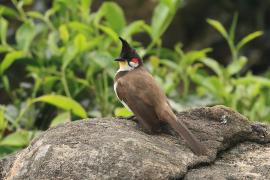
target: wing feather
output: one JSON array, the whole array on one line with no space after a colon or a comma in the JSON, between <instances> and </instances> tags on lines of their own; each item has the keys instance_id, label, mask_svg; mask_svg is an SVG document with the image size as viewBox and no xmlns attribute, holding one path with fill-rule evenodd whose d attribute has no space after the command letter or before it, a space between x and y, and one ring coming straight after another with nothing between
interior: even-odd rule
<instances>
[{"instance_id":1,"label":"wing feather","mask_svg":"<svg viewBox=\"0 0 270 180\"><path fill-rule=\"evenodd\" d=\"M160 127L160 122L156 114L155 109L155 104L156 100L153 98L153 94L151 93L155 93L157 92L152 92L153 89L152 89L154 85L149 84L149 81L154 83L153 79L149 79L145 73L145 75L143 79L140 75L140 77L134 77L137 74L129 73L122 78L117 79L117 85L116 90L118 98L125 103L138 119L141 125L146 129L150 131L155 131L159 129ZM138 81L138 78L141 80L139 82L134 80L137 79ZM131 78L127 77L129 76L134 76Z\"/></svg>"}]
</instances>

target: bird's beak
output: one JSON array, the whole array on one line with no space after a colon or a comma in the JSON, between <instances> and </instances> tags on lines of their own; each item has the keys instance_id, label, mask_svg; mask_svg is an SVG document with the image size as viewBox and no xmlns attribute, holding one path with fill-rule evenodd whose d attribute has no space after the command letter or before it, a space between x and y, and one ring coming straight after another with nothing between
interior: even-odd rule
<instances>
[{"instance_id":1,"label":"bird's beak","mask_svg":"<svg viewBox=\"0 0 270 180\"><path fill-rule=\"evenodd\" d=\"M125 61L125 59L120 57L118 58L116 58L115 61Z\"/></svg>"}]
</instances>

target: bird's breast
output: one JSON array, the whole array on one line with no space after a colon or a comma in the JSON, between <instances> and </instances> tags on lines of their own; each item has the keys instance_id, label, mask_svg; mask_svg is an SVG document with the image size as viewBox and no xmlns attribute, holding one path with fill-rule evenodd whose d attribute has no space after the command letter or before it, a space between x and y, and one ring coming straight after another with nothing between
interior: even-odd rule
<instances>
[{"instance_id":1,"label":"bird's breast","mask_svg":"<svg viewBox=\"0 0 270 180\"><path fill-rule=\"evenodd\" d=\"M122 104L122 105L128 109L128 110L132 112L131 110L125 102L121 99L119 97L117 90L117 86L118 84L116 80L114 83L114 90L116 95L118 99Z\"/></svg>"}]
</instances>

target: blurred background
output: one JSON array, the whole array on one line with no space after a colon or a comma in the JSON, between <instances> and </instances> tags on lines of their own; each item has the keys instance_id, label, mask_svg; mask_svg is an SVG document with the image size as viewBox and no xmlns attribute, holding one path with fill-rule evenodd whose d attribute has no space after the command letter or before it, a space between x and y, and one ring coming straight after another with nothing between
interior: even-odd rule
<instances>
[{"instance_id":1,"label":"blurred background","mask_svg":"<svg viewBox=\"0 0 270 180\"><path fill-rule=\"evenodd\" d=\"M166 93L172 106L175 111L181 111L188 108L220 104L228 106L248 117L252 121L270 122L270 63L268 59L270 55L270 1L266 0L259 1L253 0L163 0L134 0L130 1L120 0L113 1L91 0L50 0L46 1L30 0L0 0L0 7L0 157L13 152L28 145L31 139L43 131L58 124L88 117L98 117L127 116L131 114L116 99L113 89L113 79L118 67L113 59L119 56L121 48L118 36L127 39L143 58L146 66Z\"/></svg>"}]
</instances>

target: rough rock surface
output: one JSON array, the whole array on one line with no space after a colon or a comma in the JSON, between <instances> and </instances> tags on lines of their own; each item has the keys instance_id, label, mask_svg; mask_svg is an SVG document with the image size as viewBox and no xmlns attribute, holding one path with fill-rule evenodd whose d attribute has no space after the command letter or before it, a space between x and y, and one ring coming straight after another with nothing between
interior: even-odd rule
<instances>
[{"instance_id":1,"label":"rough rock surface","mask_svg":"<svg viewBox=\"0 0 270 180\"><path fill-rule=\"evenodd\" d=\"M192 180L196 179L200 180L205 179L216 179L220 180L231 179L252 179L252 180L256 179L265 180L270 179L270 144L265 145L255 144L250 142L246 142L240 144L233 148L229 151L221 154L213 164L195 169L190 170L185 177L186 180Z\"/></svg>"},{"instance_id":2,"label":"rough rock surface","mask_svg":"<svg viewBox=\"0 0 270 180\"><path fill-rule=\"evenodd\" d=\"M137 127L135 122L122 119L113 118L93 119L83 120L64 124L48 130L32 141L30 145L25 149L0 161L0 179L116 179L230 179L268 179L270 176L269 168L270 138L270 126L264 126L251 124L246 118L230 109L223 106L217 106L209 108L202 108L192 109L178 114L179 119L183 120L194 134L209 148L209 156L195 156L180 138L165 133L153 135L146 134Z\"/></svg>"}]
</instances>

